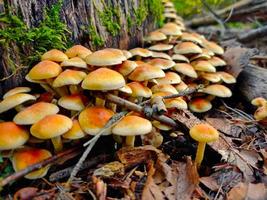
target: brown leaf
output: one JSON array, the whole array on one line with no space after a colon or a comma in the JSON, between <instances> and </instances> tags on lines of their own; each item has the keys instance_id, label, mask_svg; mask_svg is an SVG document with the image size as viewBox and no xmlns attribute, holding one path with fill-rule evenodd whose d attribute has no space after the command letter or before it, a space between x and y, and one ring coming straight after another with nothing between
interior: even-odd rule
<instances>
[{"instance_id":1,"label":"brown leaf","mask_svg":"<svg viewBox=\"0 0 267 200\"><path fill-rule=\"evenodd\" d=\"M253 200L266 200L267 198L267 190L266 186L262 183L257 184L247 183L240 182L240 183L233 188L227 195L227 199L230 200L246 200L244 199Z\"/></svg>"},{"instance_id":2,"label":"brown leaf","mask_svg":"<svg viewBox=\"0 0 267 200\"><path fill-rule=\"evenodd\" d=\"M95 191L97 198L97 199L101 200L105 200L106 199L107 191L107 186L101 179L96 177L97 176L92 176L92 180L95 186Z\"/></svg>"},{"instance_id":3,"label":"brown leaf","mask_svg":"<svg viewBox=\"0 0 267 200\"><path fill-rule=\"evenodd\" d=\"M38 189L39 188L31 187L27 187L23 188L19 190L14 194L14 198L12 199L17 200L29 200L36 196Z\"/></svg>"},{"instance_id":4,"label":"brown leaf","mask_svg":"<svg viewBox=\"0 0 267 200\"><path fill-rule=\"evenodd\" d=\"M210 124L215 128L224 133L227 135L235 137L239 137L242 131L242 127L241 127L238 125L233 124L228 121L224 118L206 118L206 121Z\"/></svg>"},{"instance_id":5,"label":"brown leaf","mask_svg":"<svg viewBox=\"0 0 267 200\"><path fill-rule=\"evenodd\" d=\"M217 182L213 177L209 176L210 177L202 177L200 178L200 182L210 189L210 190L215 191L217 191L219 188L220 187L217 183Z\"/></svg>"},{"instance_id":6,"label":"brown leaf","mask_svg":"<svg viewBox=\"0 0 267 200\"><path fill-rule=\"evenodd\" d=\"M250 60L250 58L258 53L255 49L251 49L239 47L234 47L232 48L228 48L225 53L224 52L223 58L226 62L228 65L226 71L231 74L235 77L237 78L240 73L243 69L243 68L249 64Z\"/></svg>"},{"instance_id":7,"label":"brown leaf","mask_svg":"<svg viewBox=\"0 0 267 200\"><path fill-rule=\"evenodd\" d=\"M93 174L95 176L105 177L104 178L115 176L113 175L119 174L123 175L124 173L124 165L121 163L117 161L113 161L115 162L111 162L104 165L100 168L96 169Z\"/></svg>"},{"instance_id":8,"label":"brown leaf","mask_svg":"<svg viewBox=\"0 0 267 200\"><path fill-rule=\"evenodd\" d=\"M189 169L194 170L195 170L191 163L189 162L191 161L187 161L187 164L183 163L178 163L179 173L176 188L176 199L180 199L187 200L191 199L194 190L195 190L196 186L197 185L191 182L192 180L192 174L194 174L197 172L189 172ZM193 179L195 182L196 177Z\"/></svg>"}]
</instances>

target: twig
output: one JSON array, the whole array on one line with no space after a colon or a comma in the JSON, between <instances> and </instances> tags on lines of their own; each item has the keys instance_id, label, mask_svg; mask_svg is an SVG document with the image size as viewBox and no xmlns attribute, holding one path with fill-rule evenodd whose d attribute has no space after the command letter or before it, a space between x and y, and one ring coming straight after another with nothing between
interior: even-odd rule
<instances>
[{"instance_id":1,"label":"twig","mask_svg":"<svg viewBox=\"0 0 267 200\"><path fill-rule=\"evenodd\" d=\"M67 177L70 175L72 170L73 170L74 166L71 166L64 169L57 171L53 173L49 176L49 181L54 182ZM93 166L98 164L100 162L107 160L109 156L107 155L99 155L95 157L93 158L95 159L91 160L85 161L81 167L79 171L82 170L87 169Z\"/></svg>"},{"instance_id":2,"label":"twig","mask_svg":"<svg viewBox=\"0 0 267 200\"><path fill-rule=\"evenodd\" d=\"M26 168L20 171L14 173L8 176L2 180L0 182L0 187L3 187L12 181L16 180L28 174L33 171L37 170L47 165L52 163L61 158L64 157L65 160L66 156L75 152L79 153L80 148L76 147L75 148L69 149L65 151L59 153L49 158L37 163Z\"/></svg>"},{"instance_id":3,"label":"twig","mask_svg":"<svg viewBox=\"0 0 267 200\"><path fill-rule=\"evenodd\" d=\"M221 100L224 106L228 109L234 112L240 116L246 119L247 120L255 120L253 118L246 113L245 113L242 111L238 109L238 110L235 109L229 106L222 100Z\"/></svg>"},{"instance_id":4,"label":"twig","mask_svg":"<svg viewBox=\"0 0 267 200\"><path fill-rule=\"evenodd\" d=\"M67 182L67 187L70 186L71 183L75 177L82 166L83 162L84 162L88 155L91 151L95 144L104 132L109 128L115 125L115 123L116 123L124 117L128 112L120 112L122 113L115 114L106 124L98 133L97 135L96 135L90 140L83 145L85 146L89 145L84 152L78 162L74 167Z\"/></svg>"}]
</instances>

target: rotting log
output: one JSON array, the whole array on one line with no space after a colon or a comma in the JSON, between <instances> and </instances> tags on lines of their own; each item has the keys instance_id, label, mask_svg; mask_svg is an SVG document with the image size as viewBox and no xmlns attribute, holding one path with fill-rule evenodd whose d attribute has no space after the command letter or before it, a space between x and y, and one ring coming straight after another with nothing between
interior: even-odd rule
<instances>
[{"instance_id":1,"label":"rotting log","mask_svg":"<svg viewBox=\"0 0 267 200\"><path fill-rule=\"evenodd\" d=\"M240 92L245 99L247 101L251 101L253 98L258 97L262 97L267 98L267 87L266 89L267 83L267 69L266 69L256 66L250 64L246 66L245 66L243 70L240 74L237 81L237 87Z\"/></svg>"},{"instance_id":2,"label":"rotting log","mask_svg":"<svg viewBox=\"0 0 267 200\"><path fill-rule=\"evenodd\" d=\"M133 0L80 0L63 0L63 4L61 10L60 17L71 32L70 35L71 39L74 44L82 44L94 50L105 47L112 47L116 48L127 49L142 45L142 37L148 32L156 28L155 17L151 14L151 10L148 9L146 15L143 19L139 19L139 24L134 23L129 26L129 20L133 21L138 17L136 13L138 9L145 6L140 4L145 1ZM0 79L2 80L0 83L0 96L9 89L22 84L24 80L23 77L28 70L28 66L22 67L22 62L16 49L16 45L4 49L0 44ZM59 1L57 0L26 0L5 0L0 2L0 13L5 12L6 8L13 14L20 17L28 27L35 27L42 22L45 13L45 9L50 7ZM110 33L104 25L99 13L105 8L114 8L118 11L120 30L116 35ZM88 26L93 26L99 37L103 39L104 43L102 47L95 46L89 38L88 31ZM8 59L14 60L15 65L11 67L9 65ZM13 76L14 68L21 68ZM4 28L3 27L0 21L0 28ZM25 49L23 53L27 53L27 49Z\"/></svg>"}]
</instances>

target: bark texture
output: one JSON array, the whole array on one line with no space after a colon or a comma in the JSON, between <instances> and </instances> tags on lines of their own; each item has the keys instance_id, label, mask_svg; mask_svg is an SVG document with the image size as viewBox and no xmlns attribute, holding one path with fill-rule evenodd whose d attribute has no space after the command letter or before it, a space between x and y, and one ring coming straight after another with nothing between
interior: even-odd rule
<instances>
[{"instance_id":1,"label":"bark texture","mask_svg":"<svg viewBox=\"0 0 267 200\"><path fill-rule=\"evenodd\" d=\"M68 0L64 0L61 12L61 18L67 25L71 33L71 40L78 44L82 44L94 50L98 49L98 47L95 48L89 38L88 34L85 34L84 27L88 27L89 21L95 27L99 35L104 41L104 47L117 47L123 49L127 49L142 45L142 39L145 34L155 28L154 18L149 12L147 17L139 27L135 24L129 28L127 22L127 16L133 18L134 16L134 12L140 5L140 0ZM57 0L5 0L14 14L22 16L24 22L30 27L35 27L42 21L45 8L49 7L57 2ZM113 36L107 31L100 18L96 8L103 10L104 4L119 9L120 21L120 27L121 25L120 33L115 36ZM9 89L22 83L24 74L26 73L28 68L27 67L19 70L18 74L0 82L0 96ZM6 56L6 50L0 48L0 78L7 77L13 72L7 67ZM12 51L12 60L16 59L16 63L20 66L20 61L18 55L16 55L15 48L10 50ZM4 5L2 1L0 1L0 12L4 11Z\"/></svg>"}]
</instances>

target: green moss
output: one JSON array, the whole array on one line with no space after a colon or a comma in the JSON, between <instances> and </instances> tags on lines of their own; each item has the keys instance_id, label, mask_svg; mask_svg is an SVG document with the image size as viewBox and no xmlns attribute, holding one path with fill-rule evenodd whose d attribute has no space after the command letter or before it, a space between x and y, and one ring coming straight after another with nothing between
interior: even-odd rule
<instances>
[{"instance_id":1,"label":"green moss","mask_svg":"<svg viewBox=\"0 0 267 200\"><path fill-rule=\"evenodd\" d=\"M45 52L51 49L55 48L59 49L64 50L69 46L71 42L67 39L70 32L69 31L66 24L61 21L60 16L60 12L62 5L62 0L60 0L55 4L50 7L45 9L44 18L42 22L36 27L29 28L19 17L13 15L9 12L0 15L0 21L5 25L3 29L0 30L0 38L1 44L5 47L10 46L13 42L17 45L20 50L21 55L22 53L23 64L28 65L39 60L41 55ZM24 53L25 48L27 49L27 54Z\"/></svg>"},{"instance_id":2,"label":"green moss","mask_svg":"<svg viewBox=\"0 0 267 200\"><path fill-rule=\"evenodd\" d=\"M164 9L163 5L161 0L147 0L148 12L151 13L154 18L155 22L156 22L157 26L161 27L163 25L164 19L163 15Z\"/></svg>"},{"instance_id":3,"label":"green moss","mask_svg":"<svg viewBox=\"0 0 267 200\"><path fill-rule=\"evenodd\" d=\"M133 22L132 17L129 13L126 17L127 23L127 27L128 33L134 24L134 20Z\"/></svg>"},{"instance_id":4,"label":"green moss","mask_svg":"<svg viewBox=\"0 0 267 200\"><path fill-rule=\"evenodd\" d=\"M120 9L119 7L115 7L109 6L103 1L105 0L101 0L101 1L103 5L103 10L100 10L96 5L94 1L94 4L97 10L101 23L105 26L107 30L112 36L116 36L119 32L121 28L120 17L121 19L120 13Z\"/></svg>"},{"instance_id":5,"label":"green moss","mask_svg":"<svg viewBox=\"0 0 267 200\"><path fill-rule=\"evenodd\" d=\"M98 33L96 28L91 22L88 28L88 31L90 40L95 48L96 47L102 46L104 45L104 41Z\"/></svg>"}]
</instances>

